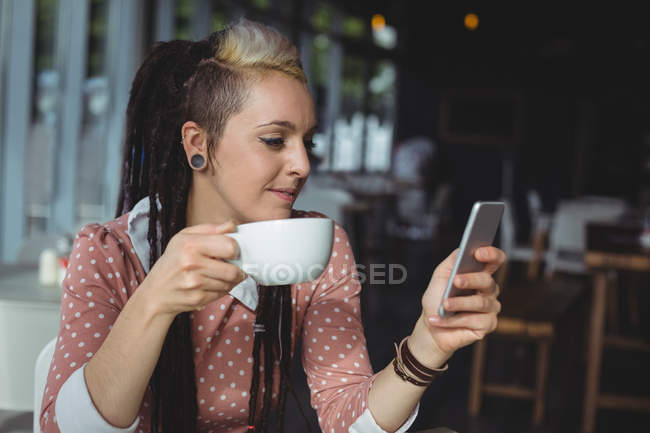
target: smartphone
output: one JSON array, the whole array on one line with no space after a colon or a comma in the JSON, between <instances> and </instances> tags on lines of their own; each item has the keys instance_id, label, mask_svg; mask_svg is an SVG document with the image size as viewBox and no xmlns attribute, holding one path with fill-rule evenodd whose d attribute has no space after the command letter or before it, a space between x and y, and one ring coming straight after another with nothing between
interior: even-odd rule
<instances>
[{"instance_id":1,"label":"smartphone","mask_svg":"<svg viewBox=\"0 0 650 433\"><path fill-rule=\"evenodd\" d=\"M470 292L456 288L453 284L454 279L457 274L479 272L484 268L485 264L477 261L474 257L475 251L480 247L492 245L505 208L505 202L495 202L479 201L474 203L461 240L458 255L456 259L439 307L438 313L440 317L450 317L455 313L444 310L443 305L444 300L450 297L468 295L472 293Z\"/></svg>"}]
</instances>

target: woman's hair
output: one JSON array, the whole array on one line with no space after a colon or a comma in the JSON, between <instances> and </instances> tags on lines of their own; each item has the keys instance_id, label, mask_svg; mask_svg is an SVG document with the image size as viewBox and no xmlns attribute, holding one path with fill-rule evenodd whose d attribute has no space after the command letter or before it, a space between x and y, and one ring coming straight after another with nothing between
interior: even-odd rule
<instances>
[{"instance_id":1,"label":"woman's hair","mask_svg":"<svg viewBox=\"0 0 650 433\"><path fill-rule=\"evenodd\" d=\"M270 71L278 71L306 83L297 49L282 35L267 26L247 20L240 21L198 42L173 41L156 44L137 72L132 86L127 112L127 127L123 155L123 169L116 215L120 216L145 196L149 198L149 221L150 269L160 257L172 237L186 226L187 200L193 175L181 142L181 126L191 119L207 132L210 169L214 149L223 132L227 120L242 109L252 85ZM253 375L250 391L249 422L258 433L266 431L271 407L275 366L279 365L280 379L277 412L277 430L282 432L287 389L293 391L290 382L291 358L292 307L290 286L263 287L260 292L255 325L263 325L267 332L254 332ZM167 333L158 362L150 381L153 398L151 432L178 433L195 432L198 410L189 311L176 316ZM279 341L284 349L281 361L277 350ZM261 408L257 408L258 396L263 391ZM265 368L262 382L260 369L262 361ZM279 336L277 324L281 322L281 332ZM156 204L156 197L160 203L160 210Z\"/></svg>"}]
</instances>

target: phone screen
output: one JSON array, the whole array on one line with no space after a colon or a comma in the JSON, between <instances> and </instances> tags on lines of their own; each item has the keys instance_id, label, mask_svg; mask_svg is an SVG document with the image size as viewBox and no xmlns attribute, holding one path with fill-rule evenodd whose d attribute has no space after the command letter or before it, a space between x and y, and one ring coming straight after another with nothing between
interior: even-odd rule
<instances>
[{"instance_id":1,"label":"phone screen","mask_svg":"<svg viewBox=\"0 0 650 433\"><path fill-rule=\"evenodd\" d=\"M456 274L479 272L484 268L485 264L477 261L474 257L475 251L480 247L492 245L505 207L504 202L479 202L474 203L469 217L460 243L459 252L457 257L440 304L438 313L442 317L447 317L453 315L453 312L448 312L442 307L442 302L449 297L469 294L468 290L459 290L452 284Z\"/></svg>"}]
</instances>

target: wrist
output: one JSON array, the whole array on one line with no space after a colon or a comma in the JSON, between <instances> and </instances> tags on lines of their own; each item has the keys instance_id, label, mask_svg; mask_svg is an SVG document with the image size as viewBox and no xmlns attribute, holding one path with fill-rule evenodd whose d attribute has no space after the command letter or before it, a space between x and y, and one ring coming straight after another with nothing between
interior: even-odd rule
<instances>
[{"instance_id":1,"label":"wrist","mask_svg":"<svg viewBox=\"0 0 650 433\"><path fill-rule=\"evenodd\" d=\"M420 316L411 335L407 338L408 347L415 358L424 366L433 369L437 369L443 366L453 354L453 352L446 352L441 350L435 342L424 320L424 316Z\"/></svg>"},{"instance_id":2,"label":"wrist","mask_svg":"<svg viewBox=\"0 0 650 433\"><path fill-rule=\"evenodd\" d=\"M146 287L143 287L145 283L143 282L141 286L135 291L127 303L132 305L134 309L141 314L146 323L169 323L169 327L174 319L176 314L164 310L156 298L148 295Z\"/></svg>"}]
</instances>

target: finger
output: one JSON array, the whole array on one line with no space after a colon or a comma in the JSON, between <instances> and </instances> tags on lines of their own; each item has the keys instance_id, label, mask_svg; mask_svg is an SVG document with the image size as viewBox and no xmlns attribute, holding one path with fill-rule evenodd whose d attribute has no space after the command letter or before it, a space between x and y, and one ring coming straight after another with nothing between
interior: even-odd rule
<instances>
[{"instance_id":1,"label":"finger","mask_svg":"<svg viewBox=\"0 0 650 433\"><path fill-rule=\"evenodd\" d=\"M501 308L499 301L495 298L490 296L476 295L471 296L460 296L446 299L443 304L444 309L448 311L455 312L493 313L499 313Z\"/></svg>"},{"instance_id":2,"label":"finger","mask_svg":"<svg viewBox=\"0 0 650 433\"><path fill-rule=\"evenodd\" d=\"M496 326L496 313L459 313L452 316L444 318L437 316L433 316L429 318L429 324L435 327L448 329L453 328L461 328L470 329L476 331L482 331L491 332Z\"/></svg>"},{"instance_id":3,"label":"finger","mask_svg":"<svg viewBox=\"0 0 650 433\"><path fill-rule=\"evenodd\" d=\"M227 294L230 290L228 287L223 290L206 291L206 296L204 301L201 305L200 307L201 309L205 309L207 305L220 299Z\"/></svg>"},{"instance_id":4,"label":"finger","mask_svg":"<svg viewBox=\"0 0 650 433\"><path fill-rule=\"evenodd\" d=\"M496 287L496 283L491 274L486 272L479 272L475 273L468 273L457 275L454 279L454 286L459 289L478 290L481 292L490 294L495 292Z\"/></svg>"},{"instance_id":5,"label":"finger","mask_svg":"<svg viewBox=\"0 0 650 433\"><path fill-rule=\"evenodd\" d=\"M196 235L191 241L196 248L197 252L202 255L207 257L219 259L235 259L239 257L240 251L238 243L231 237L220 234L204 235Z\"/></svg>"},{"instance_id":6,"label":"finger","mask_svg":"<svg viewBox=\"0 0 650 433\"><path fill-rule=\"evenodd\" d=\"M247 278L247 274L241 269L235 265L221 260L203 256L196 260L196 269L199 274L211 280L219 280L225 283L233 285L238 284Z\"/></svg>"},{"instance_id":7,"label":"finger","mask_svg":"<svg viewBox=\"0 0 650 433\"><path fill-rule=\"evenodd\" d=\"M233 286L232 282L222 280L213 276L206 276L203 269L190 272L187 272L179 276L178 280L180 290L176 291L181 296L187 296L187 293L193 293L207 291L213 292L216 291L223 291L228 292Z\"/></svg>"},{"instance_id":8,"label":"finger","mask_svg":"<svg viewBox=\"0 0 650 433\"><path fill-rule=\"evenodd\" d=\"M203 290L199 293L195 294L194 296L183 298L181 305L184 305L184 310L188 311L193 310L200 311L205 309L207 305L220 299L229 293L229 289L225 288L222 290Z\"/></svg>"},{"instance_id":9,"label":"finger","mask_svg":"<svg viewBox=\"0 0 650 433\"><path fill-rule=\"evenodd\" d=\"M486 264L484 271L491 274L495 272L505 261L506 257L505 253L501 250L495 247L491 246L487 246L485 247L477 248L474 254L475 259L478 261Z\"/></svg>"}]
</instances>

